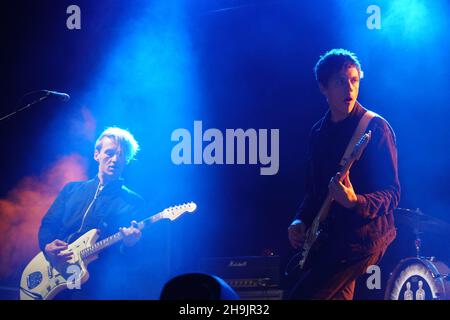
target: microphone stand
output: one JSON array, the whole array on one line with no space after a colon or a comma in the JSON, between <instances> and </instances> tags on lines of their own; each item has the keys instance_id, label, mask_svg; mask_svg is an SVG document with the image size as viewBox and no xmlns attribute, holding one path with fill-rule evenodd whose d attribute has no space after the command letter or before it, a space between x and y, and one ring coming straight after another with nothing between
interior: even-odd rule
<instances>
[{"instance_id":1,"label":"microphone stand","mask_svg":"<svg viewBox=\"0 0 450 320\"><path fill-rule=\"evenodd\" d=\"M25 106L5 116L1 118L0 117L0 121L2 121L14 115L15 114L20 112L28 108L29 108L35 104L40 102L46 99L50 96L50 92L46 92L46 94L38 99L35 100L31 102ZM35 92L39 92L38 91L34 91L27 94L25 96Z\"/></svg>"}]
</instances>

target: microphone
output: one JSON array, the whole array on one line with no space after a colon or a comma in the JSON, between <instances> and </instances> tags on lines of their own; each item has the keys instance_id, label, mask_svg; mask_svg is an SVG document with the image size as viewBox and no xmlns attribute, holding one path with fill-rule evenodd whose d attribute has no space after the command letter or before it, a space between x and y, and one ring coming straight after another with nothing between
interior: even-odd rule
<instances>
[{"instance_id":1,"label":"microphone","mask_svg":"<svg viewBox=\"0 0 450 320\"><path fill-rule=\"evenodd\" d=\"M47 95L48 96L53 96L57 97L61 100L65 102L69 100L70 100L70 96L66 93L58 92L57 91L43 90Z\"/></svg>"},{"instance_id":2,"label":"microphone","mask_svg":"<svg viewBox=\"0 0 450 320\"><path fill-rule=\"evenodd\" d=\"M45 95L27 104L27 105L0 118L0 122L24 110L29 108L34 105L46 99L50 96L54 96L58 98L62 101L64 102L69 101L70 97L67 93L63 93L55 91L47 90L37 90L29 92L23 96L20 100L29 95L37 93L45 93Z\"/></svg>"}]
</instances>

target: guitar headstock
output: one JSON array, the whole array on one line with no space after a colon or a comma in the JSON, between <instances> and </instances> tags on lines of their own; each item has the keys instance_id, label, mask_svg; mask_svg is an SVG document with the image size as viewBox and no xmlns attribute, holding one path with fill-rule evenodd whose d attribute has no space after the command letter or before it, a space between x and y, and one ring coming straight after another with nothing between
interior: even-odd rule
<instances>
[{"instance_id":1,"label":"guitar headstock","mask_svg":"<svg viewBox=\"0 0 450 320\"><path fill-rule=\"evenodd\" d=\"M351 158L355 159L359 159L362 153L367 146L371 138L371 133L370 129L367 133L363 134L359 141L356 144L352 152L351 157Z\"/></svg>"},{"instance_id":2,"label":"guitar headstock","mask_svg":"<svg viewBox=\"0 0 450 320\"><path fill-rule=\"evenodd\" d=\"M193 202L189 202L181 205L172 206L163 210L160 214L164 218L170 219L172 221L176 219L183 214L187 212L192 213L197 209L197 205Z\"/></svg>"}]
</instances>

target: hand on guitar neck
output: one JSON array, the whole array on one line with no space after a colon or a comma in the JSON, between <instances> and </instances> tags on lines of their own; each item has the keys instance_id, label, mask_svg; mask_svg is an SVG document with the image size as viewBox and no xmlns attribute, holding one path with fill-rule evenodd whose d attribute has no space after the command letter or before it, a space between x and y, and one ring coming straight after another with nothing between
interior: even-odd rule
<instances>
[{"instance_id":1,"label":"hand on guitar neck","mask_svg":"<svg viewBox=\"0 0 450 320\"><path fill-rule=\"evenodd\" d=\"M142 234L137 222L132 220L130 228L120 228L120 231L124 237L123 240L124 245L129 247L133 246L138 242L141 237Z\"/></svg>"},{"instance_id":2,"label":"hand on guitar neck","mask_svg":"<svg viewBox=\"0 0 450 320\"><path fill-rule=\"evenodd\" d=\"M348 173L342 179L340 171L330 180L329 186L328 184L329 191L330 197L344 207L348 209L355 207L357 200L357 196L350 181Z\"/></svg>"}]
</instances>

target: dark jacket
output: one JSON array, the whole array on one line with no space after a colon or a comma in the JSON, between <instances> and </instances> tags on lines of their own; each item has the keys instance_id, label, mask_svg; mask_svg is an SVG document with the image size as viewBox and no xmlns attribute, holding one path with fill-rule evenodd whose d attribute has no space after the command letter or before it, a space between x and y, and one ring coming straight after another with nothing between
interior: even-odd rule
<instances>
[{"instance_id":1,"label":"dark jacket","mask_svg":"<svg viewBox=\"0 0 450 320\"><path fill-rule=\"evenodd\" d=\"M46 244L58 239L71 243L86 232L94 228L100 229L100 240L109 236L119 231L119 227L129 227L132 220L140 221L145 213L145 202L141 197L123 185L123 181L119 180L106 185L100 192L99 187L99 179L96 177L88 181L72 182L66 184L44 217L39 232L39 245L43 252ZM72 295L64 298L88 299L110 299L127 297L123 286L130 271L130 263L136 263L130 257L138 246L125 250L117 244L100 253L100 258L88 266L90 277L88 282L82 286L81 292L76 292Z\"/></svg>"},{"instance_id":2,"label":"dark jacket","mask_svg":"<svg viewBox=\"0 0 450 320\"><path fill-rule=\"evenodd\" d=\"M99 183L98 177L87 181L77 182L71 182L65 185L44 217L39 232L39 243L41 250L44 250L46 244L56 239L72 242L86 232L94 228L99 228L101 231L100 239L106 237L118 231L118 227L129 227L132 220L138 220L144 209L144 200L138 195L123 185L123 181L119 180L106 185L103 190L99 191L96 199L94 199ZM82 227L82 221L85 214L86 214Z\"/></svg>"},{"instance_id":3,"label":"dark jacket","mask_svg":"<svg viewBox=\"0 0 450 320\"><path fill-rule=\"evenodd\" d=\"M335 202L331 207L330 213L326 221L328 229L328 244L345 255L371 251L384 248L392 242L396 235L394 224L393 213L398 204L400 196L400 186L398 174L396 140L394 132L386 120L380 117L372 119L367 129L372 131L371 139L366 149L359 160L354 163L349 176L359 201L354 209L347 209ZM339 163L352 136L359 122L366 110L357 102L350 115L342 121L333 124L330 119L330 111L312 127L308 153L308 162L306 192L303 202L295 217L305 222L307 226L312 222L327 195L329 180L340 170Z\"/></svg>"}]
</instances>

